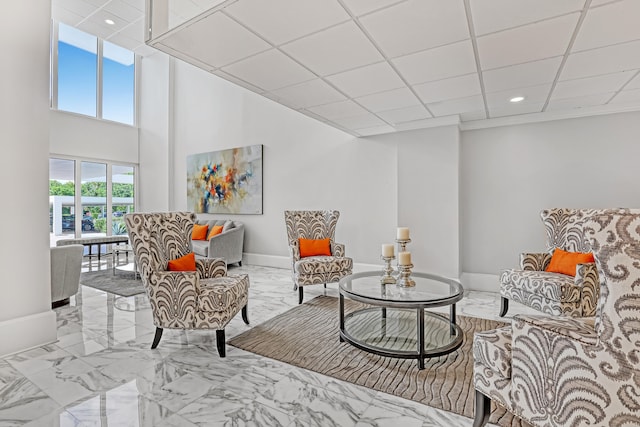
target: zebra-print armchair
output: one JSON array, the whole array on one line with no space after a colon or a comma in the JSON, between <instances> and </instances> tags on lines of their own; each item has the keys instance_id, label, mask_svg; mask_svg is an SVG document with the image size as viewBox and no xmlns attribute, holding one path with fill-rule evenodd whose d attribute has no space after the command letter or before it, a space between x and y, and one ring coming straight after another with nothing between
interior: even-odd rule
<instances>
[{"instance_id":1,"label":"zebra-print armchair","mask_svg":"<svg viewBox=\"0 0 640 427\"><path fill-rule=\"evenodd\" d=\"M336 210L327 210L323 211L285 211L285 218L290 254L292 262L292 274L294 285L294 290L298 288L300 304L303 299L303 287L308 285L325 284L335 282L352 273L353 262L351 258L345 256L345 248L343 244L336 243L334 239L336 226L340 213ZM326 239L330 239L330 249L331 255L301 257L300 250L300 239Z\"/></svg>"},{"instance_id":2,"label":"zebra-print armchair","mask_svg":"<svg viewBox=\"0 0 640 427\"><path fill-rule=\"evenodd\" d=\"M521 303L548 314L576 317L594 316L598 294L598 275L594 262L578 264L574 276L544 271L552 258L553 251L557 248L570 252L591 252L590 244L583 231L584 220L591 215L605 210L556 208L543 210L540 215L547 234L547 253L523 253L520 257L520 269L511 269L502 271L500 278L501 309L500 316L507 314L509 299Z\"/></svg>"},{"instance_id":3,"label":"zebra-print armchair","mask_svg":"<svg viewBox=\"0 0 640 427\"><path fill-rule=\"evenodd\" d=\"M125 216L125 221L143 284L151 304L153 320L156 331L151 349L156 348L162 336L163 329L209 329L216 330L216 345L220 357L225 357L225 327L240 310L245 323L249 323L247 310L249 279L246 274L227 276L226 262L222 259L209 258L196 260L196 271L167 271L168 262L193 252L191 244L191 236L196 217L192 212L169 212L167 213L134 213Z\"/></svg>"},{"instance_id":4,"label":"zebra-print armchair","mask_svg":"<svg viewBox=\"0 0 640 427\"><path fill-rule=\"evenodd\" d=\"M595 318L581 318L515 315L512 326L476 334L473 342L474 364L474 384L476 392L476 415L474 427L484 426L490 416L490 404L492 400L517 416L536 426L640 426L640 396L638 392L638 379L640 375L640 328L637 323L640 316L640 209L618 209L598 212L584 222L584 232L594 254L600 280L600 293Z\"/></svg>"}]
</instances>

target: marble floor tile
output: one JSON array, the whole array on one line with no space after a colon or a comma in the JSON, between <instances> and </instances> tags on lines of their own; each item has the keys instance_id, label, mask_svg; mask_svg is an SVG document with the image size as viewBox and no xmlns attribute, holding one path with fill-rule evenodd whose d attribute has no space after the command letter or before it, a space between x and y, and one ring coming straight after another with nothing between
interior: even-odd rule
<instances>
[{"instance_id":1,"label":"marble floor tile","mask_svg":"<svg viewBox=\"0 0 640 427\"><path fill-rule=\"evenodd\" d=\"M227 358L218 357L215 331L165 330L158 349L150 350L155 329L147 295L123 297L82 286L69 305L55 309L57 317L58 342L0 359L0 425L57 426L149 426L172 427L214 426L388 426L459 427L472 425L470 419L270 359L227 345ZM293 291L290 270L248 265L229 268L229 274L249 274L251 285L249 292L249 325L245 325L240 316L236 316L225 329L229 339L298 305L298 293ZM497 317L501 297L494 293L468 291L457 306L458 314L508 321L514 313L537 313L528 307L512 303L507 318ZM326 289L322 285L305 287L304 301L319 295L338 296L337 284L329 284Z\"/></svg>"}]
</instances>

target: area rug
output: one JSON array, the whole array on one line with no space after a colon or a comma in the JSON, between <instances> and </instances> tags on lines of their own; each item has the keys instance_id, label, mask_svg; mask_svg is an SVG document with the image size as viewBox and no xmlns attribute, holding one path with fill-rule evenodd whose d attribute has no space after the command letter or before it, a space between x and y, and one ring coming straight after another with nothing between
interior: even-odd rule
<instances>
[{"instance_id":1,"label":"area rug","mask_svg":"<svg viewBox=\"0 0 640 427\"><path fill-rule=\"evenodd\" d=\"M464 343L458 350L447 355L425 360L425 370L419 370L415 359L400 359L378 356L358 349L347 343L339 343L338 299L334 297L319 296L269 320L231 339L228 343L241 349L342 380L415 401L437 408L473 418L475 393L472 382L473 366L472 341L474 332L505 326L502 322L457 315L457 322L464 332ZM501 426L518 427L527 425L503 409L494 407L489 421ZM350 312L364 305L345 299L345 311Z\"/></svg>"},{"instance_id":2,"label":"area rug","mask_svg":"<svg viewBox=\"0 0 640 427\"><path fill-rule=\"evenodd\" d=\"M83 285L122 296L128 297L146 292L140 279L134 279L133 272L116 272L114 275L111 269L107 269L93 272L85 272L81 273L80 282Z\"/></svg>"}]
</instances>

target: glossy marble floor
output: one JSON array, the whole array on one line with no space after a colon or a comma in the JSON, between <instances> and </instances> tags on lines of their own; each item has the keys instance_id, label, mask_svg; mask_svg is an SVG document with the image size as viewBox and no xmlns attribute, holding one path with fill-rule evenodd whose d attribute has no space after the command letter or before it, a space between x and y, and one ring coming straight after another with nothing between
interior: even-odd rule
<instances>
[{"instance_id":1,"label":"glossy marble floor","mask_svg":"<svg viewBox=\"0 0 640 427\"><path fill-rule=\"evenodd\" d=\"M154 330L148 301L144 294L126 298L82 286L80 292L71 299L71 304L57 309L58 342L0 359L0 426L252 426L449 426L471 426L471 419L348 383L227 346L227 358L220 359L216 351L214 332L166 330L157 350L149 350ZM293 291L289 270L256 266L229 269L231 273L248 272L251 282L249 311L252 325L256 325L297 305L297 292ZM496 293L468 292L458 306L459 314L497 319L499 298ZM305 300L321 294L337 296L337 284L330 284L326 290L320 285L305 289ZM238 314L226 328L227 339L249 329ZM509 314L533 312L524 306L512 304Z\"/></svg>"}]
</instances>

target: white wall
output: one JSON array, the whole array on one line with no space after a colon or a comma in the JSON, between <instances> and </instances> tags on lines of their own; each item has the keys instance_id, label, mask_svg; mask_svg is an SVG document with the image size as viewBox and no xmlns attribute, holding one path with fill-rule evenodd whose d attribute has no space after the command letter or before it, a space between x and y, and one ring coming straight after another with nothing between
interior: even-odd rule
<instances>
[{"instance_id":1,"label":"white wall","mask_svg":"<svg viewBox=\"0 0 640 427\"><path fill-rule=\"evenodd\" d=\"M246 223L245 253L288 258L283 211L289 209L337 209L341 211L336 234L337 241L347 245L347 254L364 263L379 263L380 245L394 238L397 222L395 197L397 182L395 144L383 141L358 139L321 123L180 61L176 61L174 88L174 117L175 155L173 160L175 205L176 209L188 209L186 197L186 157L190 154L263 143L263 215L238 215L233 218Z\"/></svg>"},{"instance_id":2,"label":"white wall","mask_svg":"<svg viewBox=\"0 0 640 427\"><path fill-rule=\"evenodd\" d=\"M48 209L48 174L49 102L48 98L49 62L49 36L50 2L46 0L13 3L8 11L0 16L0 48L5 58L0 63L0 81L2 96L0 102L0 138L3 142L3 154L0 158L0 180L3 184L3 207L0 211L0 223L4 225L0 247L0 270L2 274L0 306L0 356L54 341L56 337L56 317L50 306L50 259L46 213Z\"/></svg>"},{"instance_id":3,"label":"white wall","mask_svg":"<svg viewBox=\"0 0 640 427\"><path fill-rule=\"evenodd\" d=\"M544 208L553 207L597 208L602 207L640 207L640 192L638 162L640 158L640 112L617 114L469 131L462 132L461 168L462 172L461 193L462 220L461 224L462 266L464 272L496 274L502 269L517 267L519 252L544 250L545 233L538 213ZM493 290L499 289L496 278Z\"/></svg>"},{"instance_id":4,"label":"white wall","mask_svg":"<svg viewBox=\"0 0 640 427\"><path fill-rule=\"evenodd\" d=\"M398 225L410 227L411 241L406 248L412 255L412 262L416 271L427 271L446 276L458 278L460 274L459 223L459 181L460 133L457 126L444 126L436 128L402 132L367 138L371 140L384 141L397 147L397 184L396 197L389 197L389 203L395 203L398 217ZM373 224L363 224L365 228L376 226ZM394 234L389 236L389 243L395 238Z\"/></svg>"},{"instance_id":5,"label":"white wall","mask_svg":"<svg viewBox=\"0 0 640 427\"><path fill-rule=\"evenodd\" d=\"M141 59L141 74L139 90L140 96L139 121L139 152L140 156L139 171L138 211L169 211L169 188L173 185L169 173L169 136L170 98L171 86L169 76L169 66L170 58L164 54L159 52Z\"/></svg>"},{"instance_id":6,"label":"white wall","mask_svg":"<svg viewBox=\"0 0 640 427\"><path fill-rule=\"evenodd\" d=\"M127 162L128 163L138 163L138 129L132 126L61 111L50 110L50 121L49 148L51 154L65 155L85 158Z\"/></svg>"}]
</instances>

